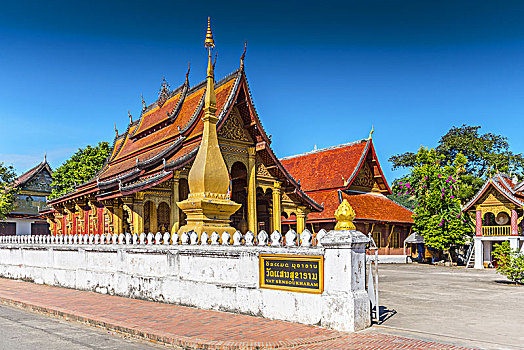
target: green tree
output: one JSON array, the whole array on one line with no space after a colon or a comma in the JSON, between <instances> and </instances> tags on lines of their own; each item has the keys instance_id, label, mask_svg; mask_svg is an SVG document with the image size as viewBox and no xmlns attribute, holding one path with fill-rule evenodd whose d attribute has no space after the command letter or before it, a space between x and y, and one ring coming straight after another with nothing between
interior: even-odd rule
<instances>
[{"instance_id":1,"label":"green tree","mask_svg":"<svg viewBox=\"0 0 524 350\"><path fill-rule=\"evenodd\" d=\"M52 184L53 188L51 195L48 197L51 199L61 196L73 190L77 184L79 185L93 178L97 172L101 169L111 150L107 142L100 142L95 148L89 145L82 149L82 147L58 168L55 171L52 176L53 180Z\"/></svg>"},{"instance_id":2,"label":"green tree","mask_svg":"<svg viewBox=\"0 0 524 350\"><path fill-rule=\"evenodd\" d=\"M400 196L414 197L416 201L413 218L414 222L414 231L419 232L424 238L426 246L449 252L450 249L463 244L465 239L472 231L467 218L462 212L460 200L457 196L463 185L460 177L466 163L466 158L458 152L453 162L447 161L445 157L434 150L421 147L414 157L409 174L403 178L394 182L393 190Z\"/></svg>"},{"instance_id":3,"label":"green tree","mask_svg":"<svg viewBox=\"0 0 524 350\"><path fill-rule=\"evenodd\" d=\"M14 182L16 178L16 174L14 168L11 166L7 166L2 162L0 162L0 220L5 219L6 215L12 210L14 206L14 202L18 193L18 189L15 185Z\"/></svg>"},{"instance_id":4,"label":"green tree","mask_svg":"<svg viewBox=\"0 0 524 350\"><path fill-rule=\"evenodd\" d=\"M510 172L522 178L524 173L524 158L522 154L515 154L509 150L509 144L506 137L490 133L483 134L479 132L481 126L469 126L464 124L460 127L452 127L440 140L436 149L437 154L442 157L446 163L451 164L456 158L458 154L465 156L468 160L464 167L464 171L461 178L462 185L457 194L463 204L473 197L480 189L488 176L496 172ZM412 168L416 163L417 154L411 152L407 152L402 154L392 156L389 160L392 164L393 170L404 168Z\"/></svg>"},{"instance_id":5,"label":"green tree","mask_svg":"<svg viewBox=\"0 0 524 350\"><path fill-rule=\"evenodd\" d=\"M501 244L495 245L495 250L493 251L493 255L497 261L497 266L496 268L498 272L505 276L511 281L518 283L524 283L524 255L517 250L512 250L508 241L506 241Z\"/></svg>"}]
</instances>

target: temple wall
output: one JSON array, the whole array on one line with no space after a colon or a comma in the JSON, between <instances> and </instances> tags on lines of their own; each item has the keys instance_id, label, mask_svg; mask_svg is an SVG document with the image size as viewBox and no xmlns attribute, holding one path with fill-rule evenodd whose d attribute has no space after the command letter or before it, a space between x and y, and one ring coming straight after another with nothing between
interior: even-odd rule
<instances>
[{"instance_id":1,"label":"temple wall","mask_svg":"<svg viewBox=\"0 0 524 350\"><path fill-rule=\"evenodd\" d=\"M74 244L69 238L64 242L53 237L42 239L18 237L0 237L0 277L29 280L38 283L189 306L213 310L218 310L321 326L343 331L355 331L370 326L370 305L365 286L365 249L368 239L358 231L331 231L320 238L323 246L309 247L303 236L295 242L303 246L283 247L282 237L271 235L269 247L259 235L260 246L245 246L247 239L235 238L235 245L202 245L192 239L181 237L185 244L180 246L177 239L163 241L150 237L131 240L136 244L123 244L122 236L108 239L113 244ZM316 294L259 288L259 254L297 256L312 255L323 256L324 265L323 294Z\"/></svg>"}]
</instances>

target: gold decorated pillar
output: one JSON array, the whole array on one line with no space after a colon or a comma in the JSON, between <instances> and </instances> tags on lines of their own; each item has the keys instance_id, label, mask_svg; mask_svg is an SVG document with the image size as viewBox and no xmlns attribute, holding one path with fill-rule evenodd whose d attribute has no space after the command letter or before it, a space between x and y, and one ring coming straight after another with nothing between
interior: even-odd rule
<instances>
[{"instance_id":1,"label":"gold decorated pillar","mask_svg":"<svg viewBox=\"0 0 524 350\"><path fill-rule=\"evenodd\" d=\"M255 165L256 161L255 154L256 156L256 151L255 147L249 147L248 152L248 196L247 200L248 220L248 230L253 232L256 236L258 231L257 225L256 190L256 172Z\"/></svg>"},{"instance_id":2,"label":"gold decorated pillar","mask_svg":"<svg viewBox=\"0 0 524 350\"><path fill-rule=\"evenodd\" d=\"M133 227L135 232L132 233L136 233L139 234L143 232L144 232L144 228L143 213L144 213L143 198L136 198L133 203Z\"/></svg>"},{"instance_id":3,"label":"gold decorated pillar","mask_svg":"<svg viewBox=\"0 0 524 350\"><path fill-rule=\"evenodd\" d=\"M190 192L187 200L176 203L187 216L187 224L179 229L179 233L194 231L200 236L205 230L208 234L215 232L221 235L226 231L232 235L236 231L230 224L230 216L242 206L230 200L228 194L230 184L228 171L218 143L217 131L216 126L218 119L215 114L217 110L216 105L216 97L214 89L214 75L211 54L211 49L215 46L208 17L208 28L206 36L205 45L208 51L207 83L204 101L203 131L201 143L194 161L189 173L188 182Z\"/></svg>"},{"instance_id":4,"label":"gold decorated pillar","mask_svg":"<svg viewBox=\"0 0 524 350\"><path fill-rule=\"evenodd\" d=\"M179 209L176 203L180 200L179 195L180 172L175 172L173 178L173 183L171 200L170 207L170 221L172 226L169 232L172 234L177 232L180 224L179 219L180 221Z\"/></svg>"},{"instance_id":5,"label":"gold decorated pillar","mask_svg":"<svg viewBox=\"0 0 524 350\"><path fill-rule=\"evenodd\" d=\"M273 206L272 210L273 224L272 231L278 230L280 233L281 231L281 183L276 181L273 186Z\"/></svg>"},{"instance_id":6,"label":"gold decorated pillar","mask_svg":"<svg viewBox=\"0 0 524 350\"><path fill-rule=\"evenodd\" d=\"M123 232L123 210L122 206L115 202L113 209L113 223L114 233L115 233L119 234Z\"/></svg>"},{"instance_id":7,"label":"gold decorated pillar","mask_svg":"<svg viewBox=\"0 0 524 350\"><path fill-rule=\"evenodd\" d=\"M149 209L149 231L155 234L158 230L157 215L157 206L155 202L151 201L149 201L150 208Z\"/></svg>"},{"instance_id":8,"label":"gold decorated pillar","mask_svg":"<svg viewBox=\"0 0 524 350\"><path fill-rule=\"evenodd\" d=\"M297 207L297 215L296 213L297 219L297 231L295 231L299 234L303 232L305 228L306 218L307 217L306 208L304 207Z\"/></svg>"}]
</instances>

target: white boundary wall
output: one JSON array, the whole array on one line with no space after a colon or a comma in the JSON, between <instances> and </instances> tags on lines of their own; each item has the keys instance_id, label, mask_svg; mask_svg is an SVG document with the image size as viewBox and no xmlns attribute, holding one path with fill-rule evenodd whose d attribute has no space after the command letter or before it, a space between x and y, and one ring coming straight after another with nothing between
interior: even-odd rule
<instances>
[{"instance_id":1,"label":"white boundary wall","mask_svg":"<svg viewBox=\"0 0 524 350\"><path fill-rule=\"evenodd\" d=\"M118 240L110 244L89 244L59 243L30 243L30 238L20 238L28 243L15 243L4 237L0 239L0 277L30 280L36 283L65 287L190 306L206 309L226 311L321 326L343 331L355 331L370 326L370 307L365 285L365 247L369 239L358 231L332 231L324 234L320 241L323 246L315 247L298 246L284 247L273 240L273 246L246 246L244 239L239 240L245 245L195 245L151 244L118 244ZM324 255L324 292L320 294L300 293L259 288L259 254Z\"/></svg>"}]
</instances>

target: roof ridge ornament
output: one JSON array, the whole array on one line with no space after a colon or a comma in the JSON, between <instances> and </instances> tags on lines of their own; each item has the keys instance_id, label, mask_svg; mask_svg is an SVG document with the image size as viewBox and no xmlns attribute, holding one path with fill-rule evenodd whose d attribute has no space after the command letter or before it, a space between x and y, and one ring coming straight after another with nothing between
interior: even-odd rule
<instances>
[{"instance_id":1,"label":"roof ridge ornament","mask_svg":"<svg viewBox=\"0 0 524 350\"><path fill-rule=\"evenodd\" d=\"M146 104L143 97L143 94L141 94L141 101L143 106L143 110L147 109L146 108Z\"/></svg>"},{"instance_id":2,"label":"roof ridge ornament","mask_svg":"<svg viewBox=\"0 0 524 350\"><path fill-rule=\"evenodd\" d=\"M129 110L128 109L128 113L130 124L133 122L132 117L132 115L131 115Z\"/></svg>"},{"instance_id":3,"label":"roof ridge ornament","mask_svg":"<svg viewBox=\"0 0 524 350\"><path fill-rule=\"evenodd\" d=\"M188 69L186 73L185 83L189 86L189 81L188 79L191 67L191 61L189 61Z\"/></svg>"},{"instance_id":4,"label":"roof ridge ornament","mask_svg":"<svg viewBox=\"0 0 524 350\"><path fill-rule=\"evenodd\" d=\"M372 127L368 137L368 140L371 140L372 139L372 135L374 131L373 124Z\"/></svg>"},{"instance_id":5,"label":"roof ridge ornament","mask_svg":"<svg viewBox=\"0 0 524 350\"><path fill-rule=\"evenodd\" d=\"M170 85L165 78L165 76L163 76L162 86L161 87L159 91L159 96L157 102L158 106L160 107L164 106L163 105L167 100L168 99L171 92L170 87Z\"/></svg>"},{"instance_id":6,"label":"roof ridge ornament","mask_svg":"<svg viewBox=\"0 0 524 350\"><path fill-rule=\"evenodd\" d=\"M246 39L245 44L244 50L243 52L240 59L240 66L243 67L244 67L244 61L247 48L247 41Z\"/></svg>"},{"instance_id":7,"label":"roof ridge ornament","mask_svg":"<svg viewBox=\"0 0 524 350\"><path fill-rule=\"evenodd\" d=\"M116 135L117 138L118 136L118 131L116 125L116 123L114 123L114 127Z\"/></svg>"},{"instance_id":8,"label":"roof ridge ornament","mask_svg":"<svg viewBox=\"0 0 524 350\"><path fill-rule=\"evenodd\" d=\"M215 45L212 32L211 29L210 21L210 17L208 17L208 24L205 42L205 47L209 49L209 50L215 47Z\"/></svg>"}]
</instances>

